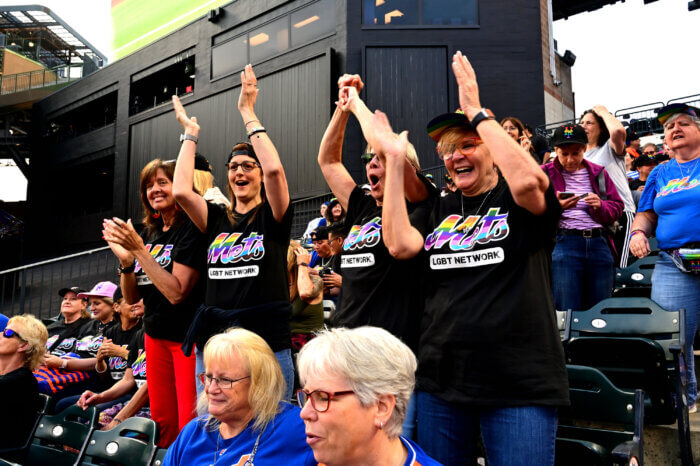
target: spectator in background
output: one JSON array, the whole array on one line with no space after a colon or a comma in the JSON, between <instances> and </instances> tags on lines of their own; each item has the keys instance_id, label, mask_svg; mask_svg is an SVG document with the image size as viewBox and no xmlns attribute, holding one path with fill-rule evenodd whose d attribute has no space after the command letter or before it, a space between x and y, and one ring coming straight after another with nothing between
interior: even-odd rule
<instances>
[{"instance_id":1,"label":"spectator in background","mask_svg":"<svg viewBox=\"0 0 700 466\"><path fill-rule=\"evenodd\" d=\"M320 226L325 226L326 222L325 216L328 206L329 202L326 201L320 205L320 215L322 216L313 219L309 222L305 231L302 236L303 241L305 245L309 245L311 242L311 232Z\"/></svg>"},{"instance_id":2,"label":"spectator in background","mask_svg":"<svg viewBox=\"0 0 700 466\"><path fill-rule=\"evenodd\" d=\"M313 336L314 332L322 328L324 319L323 308L323 281L316 273L311 273L309 264L311 256L297 241L291 240L287 255L287 265L290 295L290 300L292 304L292 315L290 324L293 354L297 353Z\"/></svg>"},{"instance_id":3,"label":"spectator in background","mask_svg":"<svg viewBox=\"0 0 700 466\"><path fill-rule=\"evenodd\" d=\"M664 128L665 139L675 155L675 160L660 165L653 169L646 183L632 229L631 252L641 258L650 253L648 237L656 235L661 252L653 272L651 298L668 310L685 309L687 369L688 379L688 404L690 412L696 412L697 384L694 363L693 343L700 319L700 268L697 256L700 246L700 172L700 109L684 104L672 104L659 110L658 119Z\"/></svg>"},{"instance_id":4,"label":"spectator in background","mask_svg":"<svg viewBox=\"0 0 700 466\"><path fill-rule=\"evenodd\" d=\"M43 323L31 315L26 314L19 316L14 316L9 320L0 337L0 399L3 405L2 420L0 424L0 449L22 447L32 433L39 406L39 391L37 381L31 372L41 365L44 359L44 354L48 333Z\"/></svg>"},{"instance_id":5,"label":"spectator in background","mask_svg":"<svg viewBox=\"0 0 700 466\"><path fill-rule=\"evenodd\" d=\"M47 326L47 330L49 334L49 338L47 342L47 350L58 339L60 334L67 330L72 336L76 336L82 326L90 321L91 317L87 307L88 305L87 299L78 298L77 294L86 291L82 288L77 286L60 289L58 293L62 298L59 318L54 322Z\"/></svg>"},{"instance_id":6,"label":"spectator in background","mask_svg":"<svg viewBox=\"0 0 700 466\"><path fill-rule=\"evenodd\" d=\"M534 153L536 156L536 160L539 163L544 164L549 162L550 152L550 148L549 144L547 140L544 136L535 133L530 125L524 122L525 133L530 139Z\"/></svg>"},{"instance_id":7,"label":"spectator in background","mask_svg":"<svg viewBox=\"0 0 700 466\"><path fill-rule=\"evenodd\" d=\"M77 297L89 300L90 310L92 314L92 320L83 328L83 332L98 337L102 337L108 329L117 324L117 320L114 319L113 298L114 293L117 289L117 285L109 281L97 283L90 291L79 293ZM100 345L102 339L100 338Z\"/></svg>"},{"instance_id":8,"label":"spectator in background","mask_svg":"<svg viewBox=\"0 0 700 466\"><path fill-rule=\"evenodd\" d=\"M552 256L552 287L556 309L577 311L588 309L601 300L611 296L614 282L614 248L606 226L615 222L622 212L623 204L610 178L601 166L585 161L583 156L587 142L586 133L580 125L558 127L555 131L552 140L557 158L542 167L552 182L563 211L558 224L555 247ZM599 187L599 177L603 177L607 195L602 199Z\"/></svg>"},{"instance_id":9,"label":"spectator in background","mask_svg":"<svg viewBox=\"0 0 700 466\"><path fill-rule=\"evenodd\" d=\"M196 153L195 158L194 174L193 181L194 190L206 200L215 204L218 204L226 207L230 207L230 202L226 197L214 183L214 178L211 170L211 166L206 157L199 153Z\"/></svg>"},{"instance_id":10,"label":"spectator in background","mask_svg":"<svg viewBox=\"0 0 700 466\"><path fill-rule=\"evenodd\" d=\"M443 197L454 191L456 188L454 183L450 175L446 173L447 174L444 175L445 185L441 191L441 194Z\"/></svg>"},{"instance_id":11,"label":"spectator in background","mask_svg":"<svg viewBox=\"0 0 700 466\"><path fill-rule=\"evenodd\" d=\"M5 329L6 326L9 319L8 317L1 313L0 314L0 331Z\"/></svg>"},{"instance_id":12,"label":"spectator in background","mask_svg":"<svg viewBox=\"0 0 700 466\"><path fill-rule=\"evenodd\" d=\"M317 271L330 266L330 259L332 256L332 252L328 240L328 228L324 226L312 231L310 236L312 242L312 246L314 250L311 255L311 259L309 263L309 266Z\"/></svg>"},{"instance_id":13,"label":"spectator in background","mask_svg":"<svg viewBox=\"0 0 700 466\"><path fill-rule=\"evenodd\" d=\"M639 155L646 155L646 156L651 158L656 156L658 152L658 148L656 144L651 142L644 144L641 148L641 154Z\"/></svg>"},{"instance_id":14,"label":"spectator in background","mask_svg":"<svg viewBox=\"0 0 700 466\"><path fill-rule=\"evenodd\" d=\"M324 296L328 296L334 301L338 302L343 280L341 273L341 254L343 250L343 246L344 240L347 235L347 229L344 222L337 222L328 226L328 243L332 255L329 268L325 270L323 269L319 272L323 281L324 287Z\"/></svg>"},{"instance_id":15,"label":"spectator in background","mask_svg":"<svg viewBox=\"0 0 700 466\"><path fill-rule=\"evenodd\" d=\"M522 122L518 119L509 115L501 120L501 126L506 132L512 138L539 163L541 163L541 158L535 154L531 141L527 134L525 132L525 128Z\"/></svg>"},{"instance_id":16,"label":"spectator in background","mask_svg":"<svg viewBox=\"0 0 700 466\"><path fill-rule=\"evenodd\" d=\"M339 199L337 197L333 197L329 202L328 208L325 216L326 222L326 226L334 223L344 221L346 211Z\"/></svg>"},{"instance_id":17,"label":"spectator in background","mask_svg":"<svg viewBox=\"0 0 700 466\"><path fill-rule=\"evenodd\" d=\"M651 171L658 165L658 161L656 159L655 153L650 154L652 155L643 154L633 161L633 169L638 173L638 178L629 182L629 186L633 193L636 191L640 192L644 190L644 187ZM637 197L637 203L640 198Z\"/></svg>"},{"instance_id":18,"label":"spectator in background","mask_svg":"<svg viewBox=\"0 0 700 466\"><path fill-rule=\"evenodd\" d=\"M624 205L623 215L619 219L619 227L614 237L615 250L619 253L618 266L622 268L626 267L629 255L629 234L636 207L627 181L625 157L627 153L625 149L626 131L623 125L602 105L597 105L582 114L580 123L587 135L588 141L584 158L588 161L604 167L607 173L613 182Z\"/></svg>"}]
</instances>

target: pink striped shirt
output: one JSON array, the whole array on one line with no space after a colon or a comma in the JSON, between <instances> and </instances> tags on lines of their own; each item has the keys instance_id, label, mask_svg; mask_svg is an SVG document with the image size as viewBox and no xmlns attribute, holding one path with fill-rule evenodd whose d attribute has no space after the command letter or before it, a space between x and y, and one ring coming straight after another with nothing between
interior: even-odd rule
<instances>
[{"instance_id":1,"label":"pink striped shirt","mask_svg":"<svg viewBox=\"0 0 700 466\"><path fill-rule=\"evenodd\" d=\"M559 228L581 230L597 228L602 228L601 224L593 220L589 214L589 205L583 200L579 200L574 207L563 211L559 223ZM585 193L591 193L593 190L587 169L584 168L572 173L565 170L561 171L566 187L566 192L572 192L578 195Z\"/></svg>"}]
</instances>

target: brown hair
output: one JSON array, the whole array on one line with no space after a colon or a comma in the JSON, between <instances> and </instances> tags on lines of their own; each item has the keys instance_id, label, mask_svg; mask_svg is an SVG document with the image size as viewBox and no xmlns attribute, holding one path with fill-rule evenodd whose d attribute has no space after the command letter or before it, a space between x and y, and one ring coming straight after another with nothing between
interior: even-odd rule
<instances>
[{"instance_id":1,"label":"brown hair","mask_svg":"<svg viewBox=\"0 0 700 466\"><path fill-rule=\"evenodd\" d=\"M232 153L241 149L253 154L249 156L254 159L258 163L261 174L261 186L260 191L261 199L261 203L253 209L253 213L248 222L251 223L257 214L257 210L266 202L266 198L265 194L263 172L253 148L251 144L247 143L236 143L234 146L229 157L229 162L233 157ZM229 219L233 226L237 225L239 221L238 214L235 213L236 199L233 191L230 182L227 182L227 187L230 203L230 207L228 207L227 211Z\"/></svg>"},{"instance_id":2,"label":"brown hair","mask_svg":"<svg viewBox=\"0 0 700 466\"><path fill-rule=\"evenodd\" d=\"M156 174L159 169L162 169L167 178L172 182L174 177L175 164L172 162L165 162L160 159L155 159L150 162L142 169L140 179L140 194L144 215L142 221L146 228L149 235L158 229L163 228L163 221L160 215L157 214L148 201L147 194L147 186L149 182ZM175 224L179 223L183 218L183 213L176 204Z\"/></svg>"},{"instance_id":3,"label":"brown hair","mask_svg":"<svg viewBox=\"0 0 700 466\"><path fill-rule=\"evenodd\" d=\"M519 138L525 134L525 128L523 124L518 118L510 116L507 116L501 120L500 125L503 126L505 122L509 122L513 124L518 130L519 134L518 133L518 138Z\"/></svg>"},{"instance_id":4,"label":"brown hair","mask_svg":"<svg viewBox=\"0 0 700 466\"><path fill-rule=\"evenodd\" d=\"M288 247L287 256L287 269L289 272L290 279L289 283L293 285L292 288L295 293L290 293L290 301L294 300L298 294L297 284L298 274L298 268L295 250L301 246L299 242L295 240L291 240Z\"/></svg>"}]
</instances>

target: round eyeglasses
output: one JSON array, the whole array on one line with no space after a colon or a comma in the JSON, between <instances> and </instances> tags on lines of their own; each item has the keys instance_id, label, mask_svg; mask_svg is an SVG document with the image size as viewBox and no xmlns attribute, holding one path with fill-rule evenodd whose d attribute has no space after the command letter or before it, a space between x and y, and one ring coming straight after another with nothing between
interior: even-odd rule
<instances>
[{"instance_id":1,"label":"round eyeglasses","mask_svg":"<svg viewBox=\"0 0 700 466\"><path fill-rule=\"evenodd\" d=\"M442 160L450 160L454 155L457 150L463 155L467 156L475 152L476 148L484 142L481 138L474 137L472 138L464 138L458 145L450 144L444 144L437 148L438 157Z\"/></svg>"},{"instance_id":2,"label":"round eyeglasses","mask_svg":"<svg viewBox=\"0 0 700 466\"><path fill-rule=\"evenodd\" d=\"M310 399L313 408L318 412L324 412L328 411L332 399L345 395L356 393L351 390L337 392L333 393L317 390L310 392L300 389L296 393L297 402L302 409Z\"/></svg>"}]
</instances>

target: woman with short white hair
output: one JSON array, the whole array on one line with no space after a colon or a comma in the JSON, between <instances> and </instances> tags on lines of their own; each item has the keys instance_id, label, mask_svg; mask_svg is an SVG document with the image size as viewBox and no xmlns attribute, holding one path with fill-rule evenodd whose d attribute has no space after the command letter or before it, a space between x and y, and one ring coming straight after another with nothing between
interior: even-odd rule
<instances>
[{"instance_id":1,"label":"woman with short white hair","mask_svg":"<svg viewBox=\"0 0 700 466\"><path fill-rule=\"evenodd\" d=\"M199 398L198 411L204 414L188 423L169 449L163 465L238 464L257 464L266 465L289 464L298 465L315 464L312 453L304 441L304 427L299 417L299 408L283 400L286 388L282 371L270 346L258 335L245 329L235 328L211 337L205 345L203 353L205 372L199 375L205 389Z\"/></svg>"},{"instance_id":2,"label":"woman with short white hair","mask_svg":"<svg viewBox=\"0 0 700 466\"><path fill-rule=\"evenodd\" d=\"M408 402L414 387L417 362L415 356L407 346L385 329L364 326L353 329L339 328L323 331L303 347L298 358L299 378L304 389L297 391L297 399L302 409L301 416L306 424L307 442L313 450L316 461L328 465L376 464L389 465L419 464L424 465L440 464L426 455L413 441L400 436Z\"/></svg>"},{"instance_id":3,"label":"woman with short white hair","mask_svg":"<svg viewBox=\"0 0 700 466\"><path fill-rule=\"evenodd\" d=\"M651 298L663 307L670 310L685 309L686 344L688 384L687 402L691 413L696 412L697 385L694 368L693 343L700 319L700 262L697 255L700 250L700 175L700 109L684 104L672 104L659 110L658 119L664 128L665 140L675 154L675 160L659 165L649 174L632 227L630 249L634 255L641 258L650 253L648 237L656 236L661 251L652 276L652 289Z\"/></svg>"}]
</instances>

